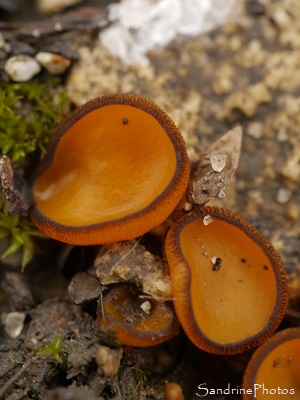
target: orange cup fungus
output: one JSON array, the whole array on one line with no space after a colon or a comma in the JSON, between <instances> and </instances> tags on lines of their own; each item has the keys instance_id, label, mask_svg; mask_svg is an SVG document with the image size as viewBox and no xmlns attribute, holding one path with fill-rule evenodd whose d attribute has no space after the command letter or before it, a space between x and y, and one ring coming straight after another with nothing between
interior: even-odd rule
<instances>
[{"instance_id":1,"label":"orange cup fungus","mask_svg":"<svg viewBox=\"0 0 300 400\"><path fill-rule=\"evenodd\" d=\"M98 308L98 320L100 324L106 326L115 332L116 338L119 342L125 345L139 347L146 347L162 343L168 340L177 334L179 330L179 324L172 306L169 302L161 302L148 296L136 287L129 284L117 284L103 295L102 302Z\"/></svg>"},{"instance_id":2,"label":"orange cup fungus","mask_svg":"<svg viewBox=\"0 0 300 400\"><path fill-rule=\"evenodd\" d=\"M260 347L255 352L250 360L245 372L243 382L243 387L245 391L243 395L243 400L250 400L254 399L261 400L270 400L275 398L285 400L296 399L300 399L300 327L286 329L277 333Z\"/></svg>"},{"instance_id":3,"label":"orange cup fungus","mask_svg":"<svg viewBox=\"0 0 300 400\"><path fill-rule=\"evenodd\" d=\"M260 344L275 332L283 317L287 304L287 281L285 269L279 255L265 237L254 228L251 224L236 213L214 207L207 207L191 212L180 219L171 227L166 237L165 250L170 269L173 294L176 313L187 335L194 344L205 351L218 354L235 354Z\"/></svg>"},{"instance_id":4,"label":"orange cup fungus","mask_svg":"<svg viewBox=\"0 0 300 400\"><path fill-rule=\"evenodd\" d=\"M172 212L185 192L189 177L189 162L182 136L167 114L151 101L132 94L121 94L101 97L90 101L75 111L56 132L53 137L46 158L39 167L35 176L32 193L34 203L30 210L33 222L50 237L68 243L78 245L89 245L113 242L133 238L143 234L163 222Z\"/></svg>"}]
</instances>

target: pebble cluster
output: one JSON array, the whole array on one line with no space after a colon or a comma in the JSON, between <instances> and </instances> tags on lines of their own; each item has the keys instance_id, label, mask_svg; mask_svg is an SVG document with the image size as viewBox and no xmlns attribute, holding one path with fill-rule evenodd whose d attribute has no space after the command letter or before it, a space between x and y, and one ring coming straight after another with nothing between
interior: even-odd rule
<instances>
[{"instance_id":1,"label":"pebble cluster","mask_svg":"<svg viewBox=\"0 0 300 400\"><path fill-rule=\"evenodd\" d=\"M65 57L58 54L47 52L38 52L35 57L25 54L19 54L11 57L7 59L4 65L4 70L11 79L16 82L25 82L30 80L41 71L42 67L43 67L50 73L54 75L59 75L63 74L70 65L71 61Z\"/></svg>"}]
</instances>

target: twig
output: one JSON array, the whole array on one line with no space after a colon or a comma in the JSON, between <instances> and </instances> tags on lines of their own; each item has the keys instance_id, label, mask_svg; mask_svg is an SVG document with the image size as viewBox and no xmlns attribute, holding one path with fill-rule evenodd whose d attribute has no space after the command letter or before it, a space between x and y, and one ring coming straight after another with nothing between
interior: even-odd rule
<instances>
[{"instance_id":1,"label":"twig","mask_svg":"<svg viewBox=\"0 0 300 400\"><path fill-rule=\"evenodd\" d=\"M33 360L34 359L29 359L28 361L24 363L18 372L8 381L6 383L0 390L0 399L5 398L3 397L2 397L11 385L20 377L31 364Z\"/></svg>"}]
</instances>

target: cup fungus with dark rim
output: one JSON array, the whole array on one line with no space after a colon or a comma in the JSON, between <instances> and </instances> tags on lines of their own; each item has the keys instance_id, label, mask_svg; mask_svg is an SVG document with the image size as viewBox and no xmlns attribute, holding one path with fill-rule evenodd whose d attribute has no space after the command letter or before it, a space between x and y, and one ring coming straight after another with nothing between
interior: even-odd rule
<instances>
[{"instance_id":1,"label":"cup fungus with dark rim","mask_svg":"<svg viewBox=\"0 0 300 400\"><path fill-rule=\"evenodd\" d=\"M243 395L243 400L250 400L254 399L261 400L267 400L276 398L285 399L300 399L300 327L296 328L289 328L277 333L254 352L245 371L243 382L243 387L245 391ZM258 389L254 392L254 388Z\"/></svg>"},{"instance_id":2,"label":"cup fungus with dark rim","mask_svg":"<svg viewBox=\"0 0 300 400\"><path fill-rule=\"evenodd\" d=\"M186 334L195 345L208 352L219 354L235 354L262 343L275 332L284 315L287 304L287 281L285 269L280 257L268 240L247 221L236 213L215 207L205 207L185 215L172 225L166 237L165 249L170 271L175 310Z\"/></svg>"},{"instance_id":3,"label":"cup fungus with dark rim","mask_svg":"<svg viewBox=\"0 0 300 400\"><path fill-rule=\"evenodd\" d=\"M185 192L189 177L189 162L184 141L179 131L167 114L151 101L132 94L116 94L94 99L77 109L58 129L54 135L45 159L38 168L34 177L32 192L33 204L29 211L32 219L38 228L54 239L77 245L89 245L106 243L130 239L143 234L162 223L173 211Z\"/></svg>"},{"instance_id":4,"label":"cup fungus with dark rim","mask_svg":"<svg viewBox=\"0 0 300 400\"><path fill-rule=\"evenodd\" d=\"M105 293L103 295L102 300L99 304L97 313L99 323L109 328L115 332L116 339L124 345L139 347L144 347L156 345L165 342L177 334L179 330L179 324L172 305L170 302L162 302L150 297L134 286L129 284L116 284Z\"/></svg>"}]
</instances>

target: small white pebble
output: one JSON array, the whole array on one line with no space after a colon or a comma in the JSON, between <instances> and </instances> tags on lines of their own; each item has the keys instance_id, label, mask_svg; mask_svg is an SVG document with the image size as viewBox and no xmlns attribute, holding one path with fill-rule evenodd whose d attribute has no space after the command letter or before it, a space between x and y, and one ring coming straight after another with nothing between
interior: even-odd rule
<instances>
[{"instance_id":1,"label":"small white pebble","mask_svg":"<svg viewBox=\"0 0 300 400\"><path fill-rule=\"evenodd\" d=\"M205 215L207 216L204 216L203 220L203 224L206 226L210 224L212 221L213 223L213 218L209 215Z\"/></svg>"},{"instance_id":2,"label":"small white pebble","mask_svg":"<svg viewBox=\"0 0 300 400\"><path fill-rule=\"evenodd\" d=\"M284 188L280 188L277 193L277 202L280 204L285 204L290 200L292 196L292 192L288 189Z\"/></svg>"},{"instance_id":3,"label":"small white pebble","mask_svg":"<svg viewBox=\"0 0 300 400\"><path fill-rule=\"evenodd\" d=\"M105 377L110 377L115 376L118 372L120 364L121 359L123 354L123 350L122 348L116 349L112 349L109 347L101 345L98 346L95 356L96 361L98 365L102 370L103 373Z\"/></svg>"},{"instance_id":4,"label":"small white pebble","mask_svg":"<svg viewBox=\"0 0 300 400\"><path fill-rule=\"evenodd\" d=\"M263 135L263 123L259 121L254 121L250 123L249 124L247 130L247 134L255 139L258 139L262 137Z\"/></svg>"},{"instance_id":5,"label":"small white pebble","mask_svg":"<svg viewBox=\"0 0 300 400\"><path fill-rule=\"evenodd\" d=\"M141 304L140 307L146 315L149 315L151 311L151 303L147 300Z\"/></svg>"},{"instance_id":6,"label":"small white pebble","mask_svg":"<svg viewBox=\"0 0 300 400\"><path fill-rule=\"evenodd\" d=\"M71 62L70 60L58 54L47 52L38 52L35 57L35 58L42 66L48 70L48 72L54 75L59 75L65 72L66 69L70 66Z\"/></svg>"},{"instance_id":7,"label":"small white pebble","mask_svg":"<svg viewBox=\"0 0 300 400\"><path fill-rule=\"evenodd\" d=\"M288 135L285 127L280 127L282 128L279 128L277 135L277 140L280 142L286 142L288 139Z\"/></svg>"},{"instance_id":8,"label":"small white pebble","mask_svg":"<svg viewBox=\"0 0 300 400\"><path fill-rule=\"evenodd\" d=\"M58 32L62 31L63 30L63 26L61 22L56 22L54 26L54 29Z\"/></svg>"},{"instance_id":9,"label":"small white pebble","mask_svg":"<svg viewBox=\"0 0 300 400\"><path fill-rule=\"evenodd\" d=\"M192 204L188 202L186 202L184 206L185 211L190 211L192 208Z\"/></svg>"},{"instance_id":10,"label":"small white pebble","mask_svg":"<svg viewBox=\"0 0 300 400\"><path fill-rule=\"evenodd\" d=\"M13 81L20 82L25 82L30 80L34 76L40 72L41 67L37 61L31 57L27 55L21 55L21 54L12 57L7 60L4 66L5 71Z\"/></svg>"},{"instance_id":11,"label":"small white pebble","mask_svg":"<svg viewBox=\"0 0 300 400\"><path fill-rule=\"evenodd\" d=\"M58 13L65 8L68 7L72 6L78 3L83 0L36 0L37 7L38 7L40 12L44 14L54 13Z\"/></svg>"},{"instance_id":12,"label":"small white pebble","mask_svg":"<svg viewBox=\"0 0 300 400\"><path fill-rule=\"evenodd\" d=\"M280 7L277 7L273 13L272 18L275 23L276 24L281 27L288 26L289 23L290 25L290 18L288 14L284 9L279 6Z\"/></svg>"},{"instance_id":13,"label":"small white pebble","mask_svg":"<svg viewBox=\"0 0 300 400\"><path fill-rule=\"evenodd\" d=\"M165 390L165 396L167 400L185 400L185 398L181 387L178 383L174 382L167 382L165 385L164 392Z\"/></svg>"},{"instance_id":14,"label":"small white pebble","mask_svg":"<svg viewBox=\"0 0 300 400\"><path fill-rule=\"evenodd\" d=\"M218 257L212 257L211 260L212 264L215 265L217 258Z\"/></svg>"},{"instance_id":15,"label":"small white pebble","mask_svg":"<svg viewBox=\"0 0 300 400\"><path fill-rule=\"evenodd\" d=\"M225 197L225 192L226 191L222 190L218 193L218 197L222 199L223 198Z\"/></svg>"},{"instance_id":16,"label":"small white pebble","mask_svg":"<svg viewBox=\"0 0 300 400\"><path fill-rule=\"evenodd\" d=\"M31 33L33 37L38 38L41 36L41 31L37 28L35 29L33 29Z\"/></svg>"},{"instance_id":17,"label":"small white pebble","mask_svg":"<svg viewBox=\"0 0 300 400\"><path fill-rule=\"evenodd\" d=\"M21 312L16 312L14 311L2 316L2 322L4 325L4 329L8 336L12 338L17 338L21 333L23 329L25 320L26 314Z\"/></svg>"},{"instance_id":18,"label":"small white pebble","mask_svg":"<svg viewBox=\"0 0 300 400\"><path fill-rule=\"evenodd\" d=\"M217 172L221 172L224 168L226 164L227 156L224 154L215 154L210 157L210 160L213 170Z\"/></svg>"}]
</instances>

